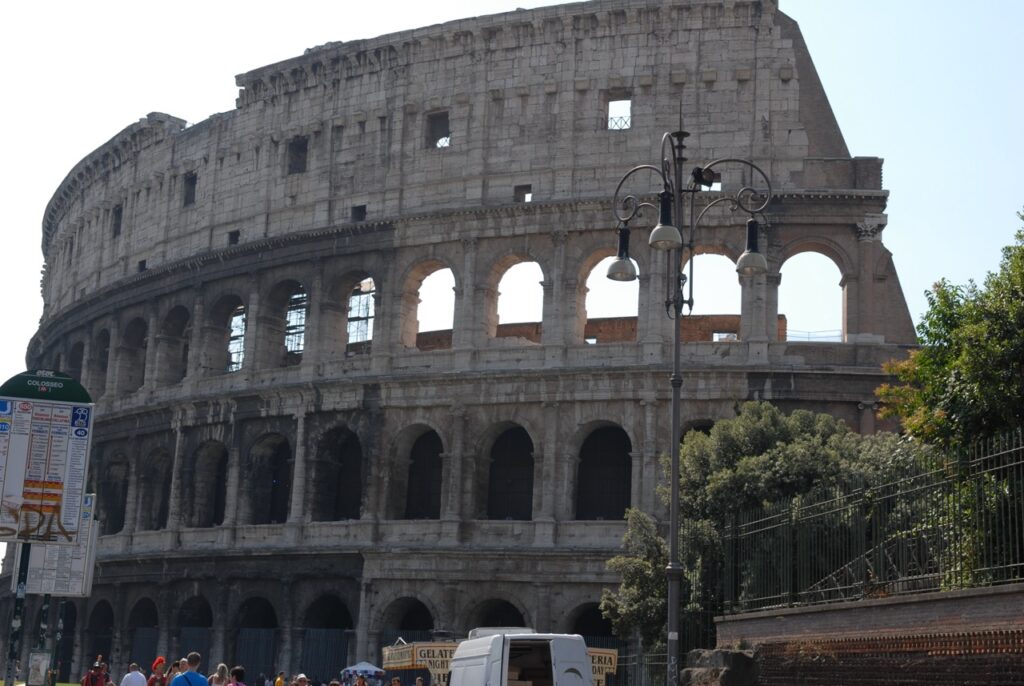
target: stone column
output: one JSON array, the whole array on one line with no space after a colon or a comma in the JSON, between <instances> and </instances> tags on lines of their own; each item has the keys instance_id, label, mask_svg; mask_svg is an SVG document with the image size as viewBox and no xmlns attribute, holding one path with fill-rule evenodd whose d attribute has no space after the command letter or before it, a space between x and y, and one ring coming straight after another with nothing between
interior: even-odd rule
<instances>
[{"instance_id":1,"label":"stone column","mask_svg":"<svg viewBox=\"0 0 1024 686\"><path fill-rule=\"evenodd\" d=\"M850 328L846 333L845 340L854 341L861 337L868 336L869 340L883 330L876 309L875 276L875 266L877 261L882 231L885 227L887 219L885 214L867 214L863 221L857 223L857 269L856 328Z\"/></svg>"},{"instance_id":2,"label":"stone column","mask_svg":"<svg viewBox=\"0 0 1024 686\"><path fill-rule=\"evenodd\" d=\"M244 357L241 371L246 374L246 378L251 377L252 373L257 370L257 366L260 362L259 356L263 346L259 337L259 326L262 310L257 280L254 276L251 280L250 289L246 304L246 328L244 336Z\"/></svg>"},{"instance_id":3,"label":"stone column","mask_svg":"<svg viewBox=\"0 0 1024 686\"><path fill-rule=\"evenodd\" d=\"M371 602L371 581L363 581L360 588L359 613L356 623L356 659L361 660L371 659L370 646L376 645L378 635L376 631L371 634L370 630Z\"/></svg>"},{"instance_id":4,"label":"stone column","mask_svg":"<svg viewBox=\"0 0 1024 686\"><path fill-rule=\"evenodd\" d=\"M657 443L658 429L658 413L662 410L662 406L653 396L640 401L643 412L644 432L641 479L641 496L637 506L645 512L654 513L664 509L655 495L659 471L658 466L658 447Z\"/></svg>"},{"instance_id":5,"label":"stone column","mask_svg":"<svg viewBox=\"0 0 1024 686\"><path fill-rule=\"evenodd\" d=\"M453 346L456 368L465 369L472 367L475 353L484 342L481 338L481 328L478 323L479 317L476 293L476 268L477 238L462 238L463 262L461 283L456 289L455 311L453 321Z\"/></svg>"},{"instance_id":6,"label":"stone column","mask_svg":"<svg viewBox=\"0 0 1024 686\"><path fill-rule=\"evenodd\" d=\"M878 408L877 402L872 399L858 403L858 409L860 412L860 420L859 433L862 435L871 435L876 432L875 413Z\"/></svg>"},{"instance_id":7,"label":"stone column","mask_svg":"<svg viewBox=\"0 0 1024 686\"><path fill-rule=\"evenodd\" d=\"M95 382L95 376L93 366L92 353L92 331L90 330L83 340L82 366L80 382L94 401L99 398L98 389L94 388Z\"/></svg>"},{"instance_id":8,"label":"stone column","mask_svg":"<svg viewBox=\"0 0 1024 686\"><path fill-rule=\"evenodd\" d=\"M176 605L173 592L168 589L161 589L158 593L159 620L158 629L157 655L170 655L170 640L172 633L177 633L177 618L174 612ZM139 665L148 670L148 666ZM174 627L172 632L172 623Z\"/></svg>"},{"instance_id":9,"label":"stone column","mask_svg":"<svg viewBox=\"0 0 1024 686\"><path fill-rule=\"evenodd\" d=\"M567 309L565 301L565 256L568 233L565 229L558 229L551 232L550 237L554 253L549 268L549 273L545 275L545 280L542 284L543 289L542 342L545 347L545 367L560 367L564 364L567 322L565 320Z\"/></svg>"},{"instance_id":10,"label":"stone column","mask_svg":"<svg viewBox=\"0 0 1024 686\"><path fill-rule=\"evenodd\" d=\"M234 626L233 618L228 617L232 593L230 585L224 584L215 602L216 606L215 617L220 617L220 621L215 620L212 627L211 646L211 664L216 664L220 662L225 662L230 652L227 645L228 639L227 629L229 625Z\"/></svg>"},{"instance_id":11,"label":"stone column","mask_svg":"<svg viewBox=\"0 0 1024 686\"><path fill-rule=\"evenodd\" d=\"M128 486L126 490L126 500L124 522L122 533L130 535L134 533L137 527L138 511L138 497L139 487L138 483L140 468L139 462L142 458L136 456L129 460Z\"/></svg>"},{"instance_id":12,"label":"stone column","mask_svg":"<svg viewBox=\"0 0 1024 686\"><path fill-rule=\"evenodd\" d=\"M288 524L301 524L305 518L306 486L306 473L307 469L305 443L305 433L306 410L304 406L295 414L296 426L296 437L293 455L294 459L289 508Z\"/></svg>"},{"instance_id":13,"label":"stone column","mask_svg":"<svg viewBox=\"0 0 1024 686\"><path fill-rule=\"evenodd\" d=\"M679 322L668 317L665 308L668 266L671 253L648 249L647 271L639 275L640 286L638 308L638 342L641 342L644 361L654 363L670 358L675 326L679 326ZM644 238L641 242L646 243L647 235L640 235L635 238Z\"/></svg>"},{"instance_id":14,"label":"stone column","mask_svg":"<svg viewBox=\"0 0 1024 686\"><path fill-rule=\"evenodd\" d=\"M463 502L465 486L463 472L465 418L465 408L455 404L451 409L451 417L450 450L442 456L444 468L444 476L441 514L443 535L447 543L454 544L459 540L461 521L463 517Z\"/></svg>"},{"instance_id":15,"label":"stone column","mask_svg":"<svg viewBox=\"0 0 1024 686\"><path fill-rule=\"evenodd\" d=\"M281 598L285 601L281 605L281 620L278 625L278 633L280 641L276 663L282 665L289 674L295 673L298 660L293 658L294 647L292 632L294 620L294 612L292 600L293 585L291 581L284 580L281 587Z\"/></svg>"},{"instance_id":16,"label":"stone column","mask_svg":"<svg viewBox=\"0 0 1024 686\"><path fill-rule=\"evenodd\" d=\"M191 513L182 513L182 502L181 483L183 479L185 442L182 427L182 409L174 413L173 426L175 434L175 442L171 472L172 476L170 487L167 520L167 530L176 531L180 529L184 520L188 519Z\"/></svg>"},{"instance_id":17,"label":"stone column","mask_svg":"<svg viewBox=\"0 0 1024 686\"><path fill-rule=\"evenodd\" d=\"M107 354L107 366L106 377L104 387L104 394L118 389L119 374L118 365L119 359L118 350L120 346L120 339L119 324L115 319L111 324L108 330L110 336Z\"/></svg>"},{"instance_id":18,"label":"stone column","mask_svg":"<svg viewBox=\"0 0 1024 686\"><path fill-rule=\"evenodd\" d=\"M321 315L321 310L324 299L322 267L321 261L317 260L312 263L313 275L307 288L307 316L305 324L304 341L304 349L302 359L302 366L308 369L315 369L323 356L325 342L322 338L321 329L323 322Z\"/></svg>"},{"instance_id":19,"label":"stone column","mask_svg":"<svg viewBox=\"0 0 1024 686\"><path fill-rule=\"evenodd\" d=\"M235 439L228 451L228 462L226 480L226 493L231 494L240 494L241 451ZM234 507L226 507L225 512L223 526L230 527L247 522L250 516L248 499L240 497L232 500L238 504ZM245 509L244 513L239 511Z\"/></svg>"},{"instance_id":20,"label":"stone column","mask_svg":"<svg viewBox=\"0 0 1024 686\"><path fill-rule=\"evenodd\" d=\"M768 340L774 342L780 340L778 328L779 316L778 306L779 294L779 288L782 276L777 272L766 274L766 323Z\"/></svg>"},{"instance_id":21,"label":"stone column","mask_svg":"<svg viewBox=\"0 0 1024 686\"><path fill-rule=\"evenodd\" d=\"M542 450L534 452L534 457L537 462L535 466L534 494L535 546L550 546L554 544L556 529L556 502L557 494L566 491L568 484L559 484L555 468L556 458L560 446L558 441L559 429L559 403L547 401L542 403L543 419L543 427Z\"/></svg>"},{"instance_id":22,"label":"stone column","mask_svg":"<svg viewBox=\"0 0 1024 686\"><path fill-rule=\"evenodd\" d=\"M189 346L189 354L187 362L186 381L195 382L202 376L203 372L204 359L206 352L204 348L203 333L206 326L204 302L201 290L197 290L194 297Z\"/></svg>"},{"instance_id":23,"label":"stone column","mask_svg":"<svg viewBox=\"0 0 1024 686\"><path fill-rule=\"evenodd\" d=\"M158 328L157 309L155 303L149 303L150 311L147 321L147 328L145 357L143 365L143 383L139 390L151 390L156 387L156 380L158 344Z\"/></svg>"}]
</instances>

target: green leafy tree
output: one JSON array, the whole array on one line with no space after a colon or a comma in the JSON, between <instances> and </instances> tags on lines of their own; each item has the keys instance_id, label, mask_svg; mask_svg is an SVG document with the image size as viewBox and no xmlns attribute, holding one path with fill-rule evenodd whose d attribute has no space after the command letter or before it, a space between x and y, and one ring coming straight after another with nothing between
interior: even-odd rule
<instances>
[{"instance_id":1,"label":"green leafy tree","mask_svg":"<svg viewBox=\"0 0 1024 686\"><path fill-rule=\"evenodd\" d=\"M877 394L885 403L885 414L899 418L908 434L939 446L969 445L980 438L1019 428L1024 422L1024 230L1018 230L1013 245L1004 248L999 270L988 275L980 288L972 281L965 286L954 285L941 279L927 295L929 307L918 328L921 347L904 360L890 363L886 369L897 378L897 383L883 385Z\"/></svg>"},{"instance_id":2,"label":"green leafy tree","mask_svg":"<svg viewBox=\"0 0 1024 686\"><path fill-rule=\"evenodd\" d=\"M797 497L822 496L898 479L922 457L917 443L887 433L863 438L833 416L798 410L788 415L767 402L743 403L736 418L718 421L708 434L693 432L687 434L680 449L680 548L685 580L682 596L683 614L720 610L721 593L708 593L708 589L716 589L721 575L722 537L736 513ZM617 591L605 590L601 606L604 614L612 623L617 635L626 636L637 630L648 648L659 646L665 630L667 546L650 516L630 510L622 554L609 561L608 566L622 577ZM662 488L658 493L666 503L669 490ZM668 458L662 466L669 474Z\"/></svg>"}]
</instances>

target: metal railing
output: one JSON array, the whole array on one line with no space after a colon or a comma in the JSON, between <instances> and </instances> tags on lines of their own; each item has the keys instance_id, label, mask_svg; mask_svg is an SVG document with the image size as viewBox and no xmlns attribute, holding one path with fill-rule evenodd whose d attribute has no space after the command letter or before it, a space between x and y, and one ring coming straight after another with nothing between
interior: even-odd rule
<instances>
[{"instance_id":1,"label":"metal railing","mask_svg":"<svg viewBox=\"0 0 1024 686\"><path fill-rule=\"evenodd\" d=\"M933 469L923 468L899 481L811 502L796 499L738 515L731 530L724 535L725 573L724 612L734 613L785 606L818 604L1024 581L1024 443L1020 432L978 446Z\"/></svg>"}]
</instances>

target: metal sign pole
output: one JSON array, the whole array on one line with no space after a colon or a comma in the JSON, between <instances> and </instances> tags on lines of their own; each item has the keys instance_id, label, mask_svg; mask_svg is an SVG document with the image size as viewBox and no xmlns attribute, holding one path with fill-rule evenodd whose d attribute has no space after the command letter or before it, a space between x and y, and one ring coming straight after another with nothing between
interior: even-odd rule
<instances>
[{"instance_id":1,"label":"metal sign pole","mask_svg":"<svg viewBox=\"0 0 1024 686\"><path fill-rule=\"evenodd\" d=\"M59 676L58 672L62 666L59 659L62 643L63 636L66 601L62 599L58 605L58 615L54 640L54 648L51 657L50 669L48 676L48 685L53 686L57 683Z\"/></svg>"},{"instance_id":2,"label":"metal sign pole","mask_svg":"<svg viewBox=\"0 0 1024 686\"><path fill-rule=\"evenodd\" d=\"M21 546L21 552L17 570L17 588L12 618L8 636L8 657L5 674L5 684L14 684L16 663L19 656L22 631L24 606L26 593L25 589L28 576L30 549L30 544L24 542Z\"/></svg>"}]
</instances>

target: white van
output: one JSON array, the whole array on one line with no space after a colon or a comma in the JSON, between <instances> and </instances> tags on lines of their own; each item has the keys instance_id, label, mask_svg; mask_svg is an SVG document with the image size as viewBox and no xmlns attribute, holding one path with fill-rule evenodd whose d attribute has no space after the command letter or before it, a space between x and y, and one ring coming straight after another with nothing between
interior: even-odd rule
<instances>
[{"instance_id":1,"label":"white van","mask_svg":"<svg viewBox=\"0 0 1024 686\"><path fill-rule=\"evenodd\" d=\"M452 658L449 686L592 686L592 670L586 646L582 636L566 634L540 634L524 628L503 628L499 629L476 629L470 632L469 638L458 645Z\"/></svg>"}]
</instances>

